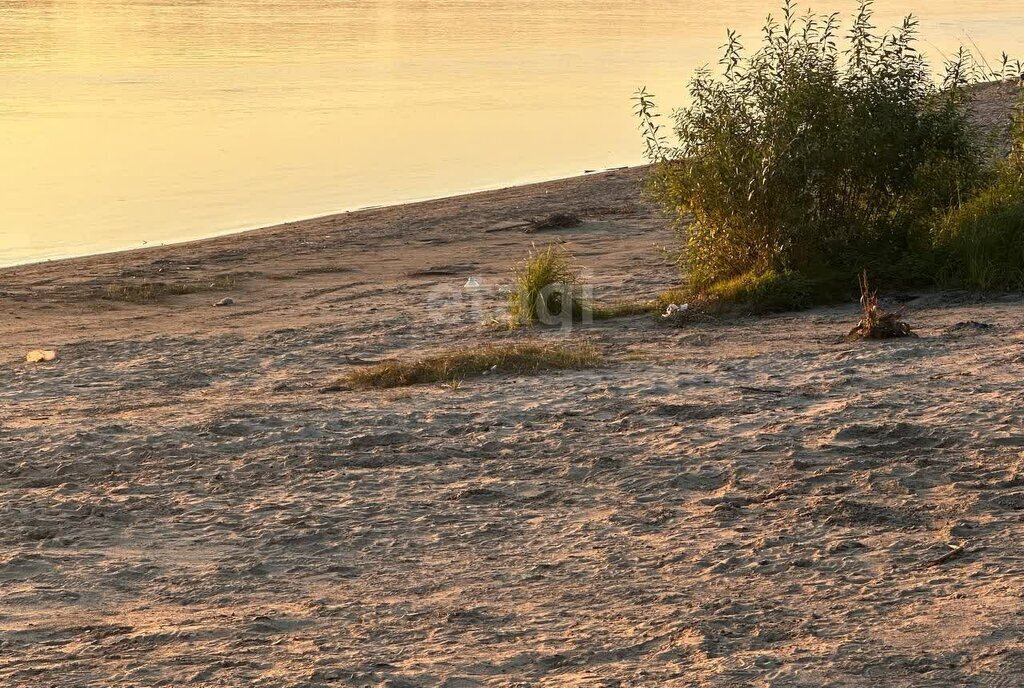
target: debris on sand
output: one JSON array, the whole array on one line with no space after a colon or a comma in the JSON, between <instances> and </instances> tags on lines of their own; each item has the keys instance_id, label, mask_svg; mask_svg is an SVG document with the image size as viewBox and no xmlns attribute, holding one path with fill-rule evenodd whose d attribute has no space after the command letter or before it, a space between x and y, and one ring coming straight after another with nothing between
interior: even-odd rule
<instances>
[{"instance_id":1,"label":"debris on sand","mask_svg":"<svg viewBox=\"0 0 1024 688\"><path fill-rule=\"evenodd\" d=\"M527 231L530 232L543 230L573 228L580 225L584 222L577 214L568 212L556 212L544 218L533 221Z\"/></svg>"},{"instance_id":2,"label":"debris on sand","mask_svg":"<svg viewBox=\"0 0 1024 688\"><path fill-rule=\"evenodd\" d=\"M982 332L990 331L995 327L993 324L980 322L972 320L968 320L959 322L947 329L947 333Z\"/></svg>"},{"instance_id":3,"label":"debris on sand","mask_svg":"<svg viewBox=\"0 0 1024 688\"><path fill-rule=\"evenodd\" d=\"M939 566L947 562L961 557L966 551L966 544L961 544L959 545L949 545L949 551L924 563L925 568L930 567Z\"/></svg>"},{"instance_id":4,"label":"debris on sand","mask_svg":"<svg viewBox=\"0 0 1024 688\"><path fill-rule=\"evenodd\" d=\"M662 315L662 318L669 319L680 317L687 313L689 309L689 304L668 304L665 311Z\"/></svg>"},{"instance_id":5,"label":"debris on sand","mask_svg":"<svg viewBox=\"0 0 1024 688\"><path fill-rule=\"evenodd\" d=\"M665 311L661 313L659 320L664 324L675 327L683 327L711 317L705 303L699 299L691 303L670 303L666 304Z\"/></svg>"},{"instance_id":6,"label":"debris on sand","mask_svg":"<svg viewBox=\"0 0 1024 688\"><path fill-rule=\"evenodd\" d=\"M877 292L870 290L866 270L860 275L862 318L846 337L850 341L865 339L886 339L908 337L916 337L909 324L902 320L904 313L902 308L895 312L886 312L881 309L878 302Z\"/></svg>"},{"instance_id":7,"label":"debris on sand","mask_svg":"<svg viewBox=\"0 0 1024 688\"><path fill-rule=\"evenodd\" d=\"M31 363L49 362L57 359L57 353L53 350L32 350L26 356L26 362Z\"/></svg>"}]
</instances>

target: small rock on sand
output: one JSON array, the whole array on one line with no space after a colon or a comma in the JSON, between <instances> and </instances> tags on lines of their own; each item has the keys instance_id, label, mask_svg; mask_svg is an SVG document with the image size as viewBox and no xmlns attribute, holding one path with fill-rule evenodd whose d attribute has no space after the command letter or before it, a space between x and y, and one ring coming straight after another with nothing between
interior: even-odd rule
<instances>
[{"instance_id":1,"label":"small rock on sand","mask_svg":"<svg viewBox=\"0 0 1024 688\"><path fill-rule=\"evenodd\" d=\"M235 304L234 298L229 297L226 297L213 304L218 307L222 307L231 306Z\"/></svg>"}]
</instances>

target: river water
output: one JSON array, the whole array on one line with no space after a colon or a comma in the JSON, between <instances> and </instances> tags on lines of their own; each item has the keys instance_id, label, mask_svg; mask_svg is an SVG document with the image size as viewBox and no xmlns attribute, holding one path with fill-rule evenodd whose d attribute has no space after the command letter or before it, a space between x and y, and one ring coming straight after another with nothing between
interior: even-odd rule
<instances>
[{"instance_id":1,"label":"river water","mask_svg":"<svg viewBox=\"0 0 1024 688\"><path fill-rule=\"evenodd\" d=\"M0 265L180 241L343 210L515 184L640 162L642 147L631 112L630 94L645 84L666 107L683 103L685 79L693 68L715 60L727 26L741 30L751 42L764 15L778 6L775 0L355 0L0 0ZM879 25L890 25L910 9L920 14L926 48L933 58L973 39L990 58L1024 45L1024 0L879 1ZM819 10L852 9L853 2L819 2Z\"/></svg>"}]
</instances>

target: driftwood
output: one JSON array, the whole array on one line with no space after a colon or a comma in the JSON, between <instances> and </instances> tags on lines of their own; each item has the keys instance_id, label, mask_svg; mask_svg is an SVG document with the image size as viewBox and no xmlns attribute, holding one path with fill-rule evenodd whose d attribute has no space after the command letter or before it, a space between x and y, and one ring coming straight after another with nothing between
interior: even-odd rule
<instances>
[{"instance_id":1,"label":"driftwood","mask_svg":"<svg viewBox=\"0 0 1024 688\"><path fill-rule=\"evenodd\" d=\"M938 566L961 556L966 552L966 544L961 544L961 545L953 547L950 551L934 559L930 560L924 564L924 567L931 567Z\"/></svg>"},{"instance_id":2,"label":"driftwood","mask_svg":"<svg viewBox=\"0 0 1024 688\"><path fill-rule=\"evenodd\" d=\"M860 276L860 282L862 313L862 318L847 336L847 340L874 339L886 339L917 336L911 329L910 325L902 320L904 314L903 309L892 313L883 311L879 305L876 291L870 291L867 274L865 270Z\"/></svg>"}]
</instances>

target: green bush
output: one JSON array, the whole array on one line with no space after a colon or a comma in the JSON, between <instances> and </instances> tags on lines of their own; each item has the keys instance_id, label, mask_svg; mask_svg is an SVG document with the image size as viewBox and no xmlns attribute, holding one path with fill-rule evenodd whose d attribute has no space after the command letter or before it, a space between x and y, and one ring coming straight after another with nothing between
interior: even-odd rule
<instances>
[{"instance_id":1,"label":"green bush","mask_svg":"<svg viewBox=\"0 0 1024 688\"><path fill-rule=\"evenodd\" d=\"M1019 111L1015 120L1013 149L1008 160L1000 165L996 180L992 185L945 216L936 229L935 244L941 284L985 291L1003 291L1024 290L1024 113Z\"/></svg>"},{"instance_id":2,"label":"green bush","mask_svg":"<svg viewBox=\"0 0 1024 688\"><path fill-rule=\"evenodd\" d=\"M740 294L772 303L820 301L837 283L855 287L857 273L866 266L883 281L913 282L928 278L917 271L930 269L930 260L919 260L931 251L931 225L936 214L946 212L973 194L984 178L985 156L966 114L967 57L963 53L949 65L945 86L940 89L917 48L917 22L909 16L900 28L880 36L873 33L871 2L864 0L843 41L838 15L796 17L792 3L784 4L782 23L767 20L760 47L748 56L732 31L722 59L722 74L716 77L705 68L689 83L690 105L673 115L679 146L668 146L654 118L652 100L643 90L637 98L649 152L657 164L650 183L653 194L685 223L685 243L681 261L694 292L727 292L741 286Z\"/></svg>"}]
</instances>

